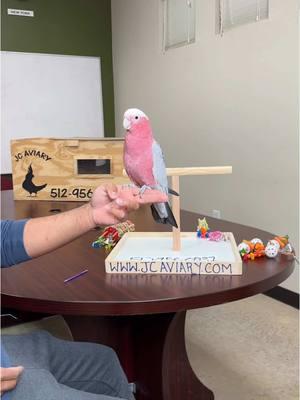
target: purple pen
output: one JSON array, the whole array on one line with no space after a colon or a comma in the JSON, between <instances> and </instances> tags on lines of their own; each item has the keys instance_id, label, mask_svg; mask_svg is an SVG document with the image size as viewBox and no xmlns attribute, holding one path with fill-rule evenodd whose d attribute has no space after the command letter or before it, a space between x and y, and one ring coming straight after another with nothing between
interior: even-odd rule
<instances>
[{"instance_id":1,"label":"purple pen","mask_svg":"<svg viewBox=\"0 0 300 400\"><path fill-rule=\"evenodd\" d=\"M88 272L88 269L87 269L83 271L64 280L64 283L68 283L68 282L73 280L79 277Z\"/></svg>"}]
</instances>

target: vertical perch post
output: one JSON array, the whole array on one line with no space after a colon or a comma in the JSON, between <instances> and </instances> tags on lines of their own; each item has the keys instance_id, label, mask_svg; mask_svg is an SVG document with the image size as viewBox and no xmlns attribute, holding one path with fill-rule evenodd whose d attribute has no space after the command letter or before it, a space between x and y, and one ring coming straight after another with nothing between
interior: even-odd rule
<instances>
[{"instance_id":1,"label":"vertical perch post","mask_svg":"<svg viewBox=\"0 0 300 400\"><path fill-rule=\"evenodd\" d=\"M176 251L180 251L181 249L181 238L180 233L181 235L180 226L180 197L178 196L173 196L172 203L172 211L178 226L178 228L173 227L173 250ZM178 193L179 195L179 176L174 174L171 178L172 185L172 189Z\"/></svg>"}]
</instances>

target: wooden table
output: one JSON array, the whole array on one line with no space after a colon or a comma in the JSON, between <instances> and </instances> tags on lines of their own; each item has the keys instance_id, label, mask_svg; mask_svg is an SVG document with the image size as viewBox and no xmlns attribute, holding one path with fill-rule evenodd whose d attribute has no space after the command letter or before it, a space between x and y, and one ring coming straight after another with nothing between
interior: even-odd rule
<instances>
[{"instance_id":1,"label":"wooden table","mask_svg":"<svg viewBox=\"0 0 300 400\"><path fill-rule=\"evenodd\" d=\"M242 276L194 275L122 275L106 274L104 266L105 254L103 250L91 248L91 243L99 235L95 229L77 240L49 254L11 268L2 270L2 306L25 312L64 315L76 340L86 340L104 343L115 348L130 381L136 383L137 389L136 399L151 400L170 399L175 400L214 399L213 393L200 382L192 370L186 353L184 333L186 310L204 307L233 301L264 292L284 281L294 270L294 261L284 256L279 256L275 259L261 258L252 262L244 263ZM13 201L11 191L2 192L2 218L25 218L51 214L51 209L59 209L63 211L80 205L78 203L25 201ZM275 235L256 229L208 217L209 228L233 232L237 242L259 236L264 242ZM147 207L131 215L131 219L135 222L137 231L149 231L168 230L169 228L154 223ZM198 214L181 211L182 231L191 231L196 229ZM64 279L86 268L90 271L77 280L64 284Z\"/></svg>"}]
</instances>

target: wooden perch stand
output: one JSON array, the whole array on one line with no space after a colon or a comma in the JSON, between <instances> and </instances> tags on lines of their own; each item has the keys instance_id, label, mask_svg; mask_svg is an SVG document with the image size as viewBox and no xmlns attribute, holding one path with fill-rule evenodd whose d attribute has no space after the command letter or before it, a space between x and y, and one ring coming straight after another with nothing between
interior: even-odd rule
<instances>
[{"instance_id":1,"label":"wooden perch stand","mask_svg":"<svg viewBox=\"0 0 300 400\"><path fill-rule=\"evenodd\" d=\"M172 200L173 213L179 227L171 232L127 232L121 239L105 260L105 269L108 274L159 274L214 275L241 275L243 271L241 258L232 232L222 232L222 239L220 244L217 240L206 240L202 238L198 239L195 230L188 232L181 232L180 209L180 197L173 195ZM179 177L186 175L198 175L229 174L233 172L231 165L221 167L170 168L166 170L167 175L171 177L170 187L180 195Z\"/></svg>"},{"instance_id":2,"label":"wooden perch stand","mask_svg":"<svg viewBox=\"0 0 300 400\"><path fill-rule=\"evenodd\" d=\"M171 185L173 190L180 194L180 190L179 179L180 176L201 175L207 175L232 174L232 166L222 166L220 167L197 167L175 168L167 168L167 176L171 176ZM177 222L178 228L173 228L173 251L181 251L181 240L180 217L180 196L173 196L172 205L172 210L175 218Z\"/></svg>"}]
</instances>

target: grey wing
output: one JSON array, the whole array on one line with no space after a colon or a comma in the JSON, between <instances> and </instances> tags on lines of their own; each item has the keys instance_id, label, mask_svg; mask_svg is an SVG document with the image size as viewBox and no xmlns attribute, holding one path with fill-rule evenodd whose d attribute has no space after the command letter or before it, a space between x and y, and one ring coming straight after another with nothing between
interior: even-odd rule
<instances>
[{"instance_id":1,"label":"grey wing","mask_svg":"<svg viewBox=\"0 0 300 400\"><path fill-rule=\"evenodd\" d=\"M161 190L167 194L168 192L168 182L166 172L166 168L163 155L162 150L159 144L155 141L154 141L152 146L153 162L153 168L152 170L154 178L156 182L156 184L159 188Z\"/></svg>"},{"instance_id":2,"label":"grey wing","mask_svg":"<svg viewBox=\"0 0 300 400\"><path fill-rule=\"evenodd\" d=\"M168 183L165 164L161 148L158 143L154 141L152 146L153 160L153 168L152 172L156 182L156 187L160 190L167 194L168 194ZM178 228L178 226L168 202L163 203L156 203L151 205L152 214L155 220L160 223L167 224L171 224L173 227Z\"/></svg>"},{"instance_id":3,"label":"grey wing","mask_svg":"<svg viewBox=\"0 0 300 400\"><path fill-rule=\"evenodd\" d=\"M167 194L168 194L168 184L165 164L161 147L159 145L155 140L152 145L153 163L153 167L152 171L156 184L157 189ZM164 220L168 218L168 214L166 206L166 203L156 203L152 205L156 210L160 218L160 219Z\"/></svg>"}]
</instances>

